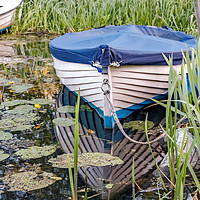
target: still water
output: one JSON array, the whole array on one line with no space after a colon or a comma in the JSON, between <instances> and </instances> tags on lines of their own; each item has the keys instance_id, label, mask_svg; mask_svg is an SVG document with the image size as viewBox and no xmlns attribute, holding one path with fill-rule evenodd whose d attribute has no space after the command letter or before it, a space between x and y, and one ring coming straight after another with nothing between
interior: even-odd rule
<instances>
[{"instance_id":1,"label":"still water","mask_svg":"<svg viewBox=\"0 0 200 200\"><path fill-rule=\"evenodd\" d=\"M68 174L68 170L65 168L53 166L49 159L54 158L66 152L73 153L74 137L74 125L70 125L65 127L53 124L52 120L59 117L71 119L74 115L74 111L62 112L58 112L57 109L63 106L70 106L72 109L76 102L76 96L64 86L60 85L53 68L53 62L49 48L49 41L56 36L46 36L26 35L18 37L4 35L0 35L0 134L11 133L13 138L0 139L0 152L9 156L0 162L0 178L13 175L24 172L35 172L36 176L32 185L39 185L41 179L41 172L53 173L49 177L59 177L47 187L35 190L26 191L15 191L1 180L0 185L0 199L13 200L19 199L38 200L50 199L54 200L70 199L71 192ZM88 199L116 199L121 200L132 199L132 167L133 157L135 164L136 194L136 199L158 199L166 195L168 191L164 191L158 179L152 175L156 168L154 161L148 146L132 143L122 136L122 135L116 126L113 130L104 130L103 126L103 122L96 111L91 108L87 103L81 100L81 105L79 129L80 140L79 141L79 153L94 152L108 153L121 159L123 164L102 167L98 166L94 167L80 167L78 170L79 175L78 179L79 199L83 198L85 185L84 181L85 175L85 170L87 173ZM164 116L163 109L157 106L153 106L144 111L139 111L121 122L122 123L127 123L131 120L144 120L148 111L149 120L153 121L156 126ZM22 158L16 153L22 149L26 149L35 146L54 146L57 150L49 155L38 158ZM166 154L166 146L156 142L151 145L158 165ZM140 141L146 141L146 137L144 131L131 128L125 129L131 138ZM13 187L22 184L20 179L14 178L10 181ZM152 131L150 139L155 138L159 132L155 127ZM23 100L8 104L14 100ZM169 195L163 199L170 199Z\"/></svg>"}]
</instances>

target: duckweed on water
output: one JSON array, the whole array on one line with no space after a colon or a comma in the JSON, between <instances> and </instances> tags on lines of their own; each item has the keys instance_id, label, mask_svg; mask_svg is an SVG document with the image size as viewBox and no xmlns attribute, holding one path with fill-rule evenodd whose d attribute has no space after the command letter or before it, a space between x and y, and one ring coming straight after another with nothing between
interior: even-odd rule
<instances>
[{"instance_id":1,"label":"duckweed on water","mask_svg":"<svg viewBox=\"0 0 200 200\"><path fill-rule=\"evenodd\" d=\"M2 151L0 151L0 161L2 161L8 158L9 156L9 154L4 154L4 152Z\"/></svg>"},{"instance_id":2,"label":"duckweed on water","mask_svg":"<svg viewBox=\"0 0 200 200\"><path fill-rule=\"evenodd\" d=\"M63 127L75 125L75 119L73 118L56 118L52 121L55 125L59 126L63 126Z\"/></svg>"},{"instance_id":3,"label":"duckweed on water","mask_svg":"<svg viewBox=\"0 0 200 200\"><path fill-rule=\"evenodd\" d=\"M143 121L139 121L139 120L137 121L130 121L127 123L125 123L123 124L123 128L128 129L128 128L132 128L132 130L144 131L145 129L145 122ZM152 121L147 121L147 128L149 129L153 128L154 124Z\"/></svg>"},{"instance_id":4,"label":"duckweed on water","mask_svg":"<svg viewBox=\"0 0 200 200\"><path fill-rule=\"evenodd\" d=\"M56 147L54 146L45 146L43 147L33 146L26 149L22 149L16 152L16 155L21 156L21 158L26 159L34 159L41 158L41 157L50 155L56 151Z\"/></svg>"},{"instance_id":5,"label":"duckweed on water","mask_svg":"<svg viewBox=\"0 0 200 200\"><path fill-rule=\"evenodd\" d=\"M43 172L39 174L38 174L35 172L22 172L10 176L10 175L7 176L2 178L2 179L5 185L9 187L9 190L7 191L30 191L39 189L44 188L56 182L56 178L53 177L57 177L52 173Z\"/></svg>"},{"instance_id":6,"label":"duckweed on water","mask_svg":"<svg viewBox=\"0 0 200 200\"><path fill-rule=\"evenodd\" d=\"M96 152L94 153L84 153L80 155L78 155L78 167L97 166L107 166L111 165L112 166L120 164L123 164L123 162L120 158L112 156L109 154ZM55 167L60 168L68 168L68 158L67 154L63 154L61 155L60 155L55 158L48 159L50 160L48 161L54 165L51 166ZM69 154L71 163L71 167L73 168L73 154Z\"/></svg>"},{"instance_id":7,"label":"duckweed on water","mask_svg":"<svg viewBox=\"0 0 200 200\"><path fill-rule=\"evenodd\" d=\"M12 134L8 132L0 131L0 140L8 140L12 139L13 135Z\"/></svg>"}]
</instances>

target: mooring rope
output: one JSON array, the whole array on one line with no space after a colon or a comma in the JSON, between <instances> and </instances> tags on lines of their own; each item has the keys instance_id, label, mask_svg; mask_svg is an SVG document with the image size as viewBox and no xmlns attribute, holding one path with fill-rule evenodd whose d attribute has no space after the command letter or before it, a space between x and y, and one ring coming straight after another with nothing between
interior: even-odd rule
<instances>
[{"instance_id":1,"label":"mooring rope","mask_svg":"<svg viewBox=\"0 0 200 200\"><path fill-rule=\"evenodd\" d=\"M107 79L104 79L103 84L101 88L109 104L110 110L113 115L115 121L119 129L122 133L124 136L125 137L130 141L134 143L144 145L151 144L157 141L163 137L165 136L165 132L163 132L160 136L153 140L149 142L140 142L133 139L128 136L124 130L122 124L120 122L119 118L118 118L111 101L110 100L108 96L110 92L110 86ZM104 90L103 86L104 86L107 85L108 90Z\"/></svg>"}]
</instances>

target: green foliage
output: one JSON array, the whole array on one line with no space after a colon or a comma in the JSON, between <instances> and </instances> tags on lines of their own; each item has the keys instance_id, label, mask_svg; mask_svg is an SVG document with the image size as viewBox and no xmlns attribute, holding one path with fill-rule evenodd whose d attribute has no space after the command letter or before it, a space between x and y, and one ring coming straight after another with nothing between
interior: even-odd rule
<instances>
[{"instance_id":1,"label":"green foliage","mask_svg":"<svg viewBox=\"0 0 200 200\"><path fill-rule=\"evenodd\" d=\"M63 126L63 127L75 125L75 119L73 118L56 118L53 120L54 121L52 122L58 126Z\"/></svg>"},{"instance_id":2,"label":"green foliage","mask_svg":"<svg viewBox=\"0 0 200 200\"><path fill-rule=\"evenodd\" d=\"M0 161L2 161L8 158L9 156L9 154L4 154L3 151L0 151Z\"/></svg>"},{"instance_id":3,"label":"green foliage","mask_svg":"<svg viewBox=\"0 0 200 200\"><path fill-rule=\"evenodd\" d=\"M35 146L31 146L33 147L28 147L28 149L22 149L16 152L16 156L17 155L24 159L34 159L39 158L41 157L50 155L56 151L56 147L54 146L45 146L41 147Z\"/></svg>"},{"instance_id":4,"label":"green foliage","mask_svg":"<svg viewBox=\"0 0 200 200\"><path fill-rule=\"evenodd\" d=\"M141 0L112 0L108 1L102 0L62 0L25 0L22 13L22 18L16 22L12 29L13 32L45 32L62 34L68 32L82 31L85 30L110 25L117 25L134 24L141 25L162 26L166 26L174 29L178 31L183 31L189 34L196 34L196 20L194 12L193 0Z\"/></svg>"},{"instance_id":5,"label":"green foliage","mask_svg":"<svg viewBox=\"0 0 200 200\"><path fill-rule=\"evenodd\" d=\"M12 139L13 135L12 134L8 132L0 131L0 140L8 140Z\"/></svg>"},{"instance_id":6,"label":"green foliage","mask_svg":"<svg viewBox=\"0 0 200 200\"><path fill-rule=\"evenodd\" d=\"M43 172L38 174L35 172L20 172L22 173L17 173L15 174L6 176L2 178L3 181L5 185L9 187L9 190L7 191L28 191L35 190L39 189L44 188L56 182L56 176L52 173Z\"/></svg>"},{"instance_id":7,"label":"green foliage","mask_svg":"<svg viewBox=\"0 0 200 200\"><path fill-rule=\"evenodd\" d=\"M177 72L173 67L173 56L169 59L165 58L170 67L168 97L167 104L161 103L160 104L166 107L166 131L167 137L168 153L170 172L170 177L172 182L175 186L174 199L183 199L183 193L186 177L186 171L187 167L188 167L199 191L200 191L200 184L194 170L189 162L189 158L192 152L197 150L200 156L200 138L199 129L200 117L199 102L197 94L200 94L200 85L199 78L197 74L200 74L200 41L198 47L196 51L192 50L191 60L188 50L183 55L183 62L181 68L181 72ZM193 142L190 146L188 142L190 136L186 134L187 126L186 126L183 138L181 145L178 145L176 140L177 132L176 124L178 120L177 118L178 113L182 119L187 119L190 126L190 130L194 136ZM183 146L187 146L184 150ZM177 106L179 101L179 107ZM188 89L191 88L191 90ZM193 149L196 148L196 150ZM192 164L195 165L195 163Z\"/></svg>"},{"instance_id":8,"label":"green foliage","mask_svg":"<svg viewBox=\"0 0 200 200\"><path fill-rule=\"evenodd\" d=\"M27 103L32 104L37 104L44 105L53 104L56 102L53 100L45 99L41 99L39 98L37 99L33 99L29 101L27 101Z\"/></svg>"},{"instance_id":9,"label":"green foliage","mask_svg":"<svg viewBox=\"0 0 200 200\"><path fill-rule=\"evenodd\" d=\"M114 166L119 164L123 164L123 161L119 158L115 156L111 156L110 154L96 152L92 153L83 153L79 155L78 154L77 167L100 166ZM55 158L53 158L49 159L49 163L50 161L53 165L53 167L63 168L67 168L69 167L68 165L69 163L67 158L67 154L61 154L63 155L59 155ZM73 159L74 161L74 156L73 154L69 154L70 161L70 165L73 169L74 167L74 166Z\"/></svg>"},{"instance_id":10,"label":"green foliage","mask_svg":"<svg viewBox=\"0 0 200 200\"><path fill-rule=\"evenodd\" d=\"M75 107L73 106L62 106L63 107L59 107L57 110L58 112L63 113L69 113L67 112L71 113L75 113Z\"/></svg>"},{"instance_id":11,"label":"green foliage","mask_svg":"<svg viewBox=\"0 0 200 200\"><path fill-rule=\"evenodd\" d=\"M29 89L33 87L33 85L31 84L21 84L19 85L11 85L9 89L14 90L15 93L21 93L25 92Z\"/></svg>"},{"instance_id":12,"label":"green foliage","mask_svg":"<svg viewBox=\"0 0 200 200\"><path fill-rule=\"evenodd\" d=\"M123 126L123 128L132 128L132 130L144 131L145 129L145 121L141 121L138 120L134 121L129 121L128 123L124 123ZM152 129L154 125L155 124L151 121L147 121L147 129Z\"/></svg>"}]
</instances>

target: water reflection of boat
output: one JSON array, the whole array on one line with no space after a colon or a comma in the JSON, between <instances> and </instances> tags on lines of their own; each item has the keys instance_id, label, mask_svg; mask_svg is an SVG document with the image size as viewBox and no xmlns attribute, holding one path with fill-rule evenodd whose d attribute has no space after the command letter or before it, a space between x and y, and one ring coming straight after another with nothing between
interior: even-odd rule
<instances>
[{"instance_id":1,"label":"water reflection of boat","mask_svg":"<svg viewBox=\"0 0 200 200\"><path fill-rule=\"evenodd\" d=\"M2 33L6 31L6 30L10 28L10 26L14 23L15 19L16 10L18 6L22 3L23 0L1 0L0 3L0 33Z\"/></svg>"},{"instance_id":2,"label":"water reflection of boat","mask_svg":"<svg viewBox=\"0 0 200 200\"><path fill-rule=\"evenodd\" d=\"M117 127L110 129L104 129L104 125L103 120L96 110L91 108L80 111L80 120L79 127L80 131L79 150L80 153L87 152L100 152L109 153L122 159L124 163L118 166L96 167L91 167L87 168L87 175L88 179L87 182L89 186L95 189L101 189L108 183L114 184L112 188L108 191L103 193L103 198L108 199L117 199L117 195L123 193L131 187L132 180L131 176L132 168L132 163L133 157L135 162L135 177L138 183L145 179L148 175L155 171L155 164L150 151L148 145L143 145L132 143L128 139L121 137L123 136ZM56 126L56 136L64 152L68 153L72 153L74 149L74 126L64 127ZM76 99L76 95L66 87L64 87L59 94L59 98L57 103L57 107L69 105L75 105ZM162 146L161 147L156 141L152 146L157 163L159 164L165 156ZM149 108L148 112L151 119L156 123L163 114L162 109ZM142 142L146 141L145 133L141 132L135 132L128 129L127 133L132 138L138 141ZM131 118L135 120L144 119L145 115L140 112L136 113L126 119L123 119L124 122L129 121ZM74 117L74 113L62 113L56 112L56 117ZM84 179L85 173L85 168L79 168L79 173ZM81 105L89 105L82 97L81 101ZM93 130L95 134L88 133L89 129ZM155 137L150 136L150 140Z\"/></svg>"},{"instance_id":3,"label":"water reflection of boat","mask_svg":"<svg viewBox=\"0 0 200 200\"><path fill-rule=\"evenodd\" d=\"M75 92L80 88L81 92L81 96L85 98L88 102L92 103L94 107L98 108L99 112L104 118L105 127L111 128L115 125L108 105L108 100L103 94L102 90L110 89L110 95L108 95L116 111L118 118L125 118L133 112L146 106L153 103L149 98L161 99L166 95L168 87L168 83L169 67L165 61L162 52L168 57L173 53L174 68L180 71L180 65L182 62L182 51L186 50L186 43L190 53L192 48L196 49L196 41L195 37L187 35L181 32L177 32L167 28L148 27L132 25L125 26L110 26L102 28L85 31L78 33L68 33L60 37L55 39L50 42L50 47L54 60L54 65L57 75L60 79L62 84L66 85L69 89Z\"/></svg>"}]
</instances>

